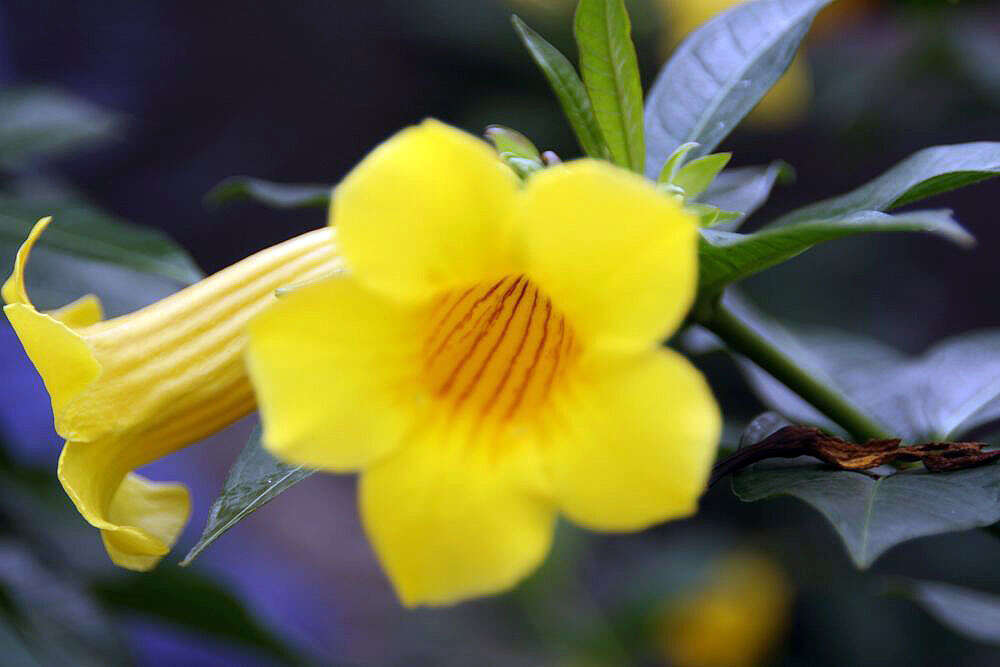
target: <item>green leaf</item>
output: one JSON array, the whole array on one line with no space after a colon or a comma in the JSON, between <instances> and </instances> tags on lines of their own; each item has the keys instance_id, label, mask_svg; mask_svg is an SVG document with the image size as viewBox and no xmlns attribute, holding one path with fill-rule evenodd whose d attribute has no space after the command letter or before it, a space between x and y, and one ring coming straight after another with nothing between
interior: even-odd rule
<instances>
[{"instance_id":1,"label":"green leaf","mask_svg":"<svg viewBox=\"0 0 1000 667\"><path fill-rule=\"evenodd\" d=\"M697 156L709 154L758 102L789 66L816 13L832 0L760 0L740 5L718 16L698 29L685 40L662 69L648 95L645 113L647 151L646 164L648 176L654 179L667 156L683 143L691 141L700 143L693 155Z\"/></svg>"},{"instance_id":2,"label":"green leaf","mask_svg":"<svg viewBox=\"0 0 1000 667\"><path fill-rule=\"evenodd\" d=\"M894 581L893 591L901 594L918 604L929 614L943 625L956 633L969 639L989 644L1000 645L1000 596L941 582L912 580Z\"/></svg>"},{"instance_id":3,"label":"green leaf","mask_svg":"<svg viewBox=\"0 0 1000 667\"><path fill-rule=\"evenodd\" d=\"M693 160L678 171L672 182L684 190L685 198L695 199L704 192L716 177L728 163L731 158L732 153L720 153L704 156Z\"/></svg>"},{"instance_id":4,"label":"green leaf","mask_svg":"<svg viewBox=\"0 0 1000 667\"><path fill-rule=\"evenodd\" d=\"M1000 418L1000 329L990 329L964 334L942 341L917 357L909 357L887 346L865 338L831 330L791 330L765 315L735 294L727 294L724 300L726 306L757 333L791 357L797 364L841 393L895 435L911 442L955 439L976 428ZM743 361L742 365L752 388L765 404L796 422L816 424L835 432L841 432L839 428L779 382L749 361ZM711 349L709 345L701 344L700 351Z\"/></svg>"},{"instance_id":5,"label":"green leaf","mask_svg":"<svg viewBox=\"0 0 1000 667\"><path fill-rule=\"evenodd\" d=\"M726 222L730 222L739 218L741 214L734 212L721 210L717 207L706 204L698 203L689 203L685 205L685 209L699 217L699 226L704 227L712 227Z\"/></svg>"},{"instance_id":6,"label":"green leaf","mask_svg":"<svg viewBox=\"0 0 1000 667\"><path fill-rule=\"evenodd\" d=\"M644 172L645 152L642 91L635 49L631 37L631 23L623 0L580 0L575 13L574 30L579 51L581 72L598 122L614 163L638 173Z\"/></svg>"},{"instance_id":7,"label":"green leaf","mask_svg":"<svg viewBox=\"0 0 1000 667\"><path fill-rule=\"evenodd\" d=\"M742 501L751 502L781 496L793 496L813 506L828 520L842 540L854 564L860 568L867 568L880 556L895 545L915 538L987 526L1000 520L1000 466L994 465L953 472L932 474L921 470L905 471L878 478L857 472L839 471L817 463L795 462L790 464L756 464L736 474L732 482L733 490Z\"/></svg>"},{"instance_id":8,"label":"green leaf","mask_svg":"<svg viewBox=\"0 0 1000 667\"><path fill-rule=\"evenodd\" d=\"M202 536L180 564L187 566L208 546L235 525L288 489L313 474L313 470L280 462L265 450L261 441L261 430L259 426L252 433L248 442L231 468L220 494L212 505Z\"/></svg>"},{"instance_id":9,"label":"green leaf","mask_svg":"<svg viewBox=\"0 0 1000 667\"><path fill-rule=\"evenodd\" d=\"M78 257L108 263L187 284L197 281L203 275L188 254L161 231L128 223L84 202L67 199L48 201L29 200L0 194L0 243L16 249L24 241L35 222L42 217L52 216L53 221L39 239L37 247L58 251Z\"/></svg>"},{"instance_id":10,"label":"green leaf","mask_svg":"<svg viewBox=\"0 0 1000 667\"><path fill-rule=\"evenodd\" d=\"M742 214L738 212L721 210L716 208L716 212L715 217L708 226L715 228L723 227L728 224L733 223L742 218Z\"/></svg>"},{"instance_id":11,"label":"green leaf","mask_svg":"<svg viewBox=\"0 0 1000 667\"><path fill-rule=\"evenodd\" d=\"M908 212L892 215L875 211L853 212L840 217L808 220L780 226L770 225L750 235L719 230L703 230L699 249L700 293L706 295L716 294L727 286L796 256L819 243L864 233L899 231L934 233L963 245L970 245L974 240L951 216L950 211L933 210Z\"/></svg>"},{"instance_id":12,"label":"green leaf","mask_svg":"<svg viewBox=\"0 0 1000 667\"><path fill-rule=\"evenodd\" d=\"M498 125L490 125L485 132L486 136L494 146L498 153L531 160L542 166L542 156L532 141L516 130Z\"/></svg>"},{"instance_id":13,"label":"green leaf","mask_svg":"<svg viewBox=\"0 0 1000 667\"><path fill-rule=\"evenodd\" d=\"M60 307L89 292L99 295L108 316L130 312L166 296L195 281L202 275L188 254L162 232L128 224L92 206L63 196L42 200L31 200L0 194L0 265L9 271L19 247L38 218L52 214L53 221L41 236L27 268L28 288L34 302L42 309Z\"/></svg>"},{"instance_id":14,"label":"green leaf","mask_svg":"<svg viewBox=\"0 0 1000 667\"><path fill-rule=\"evenodd\" d=\"M676 148L669 156L665 162L658 178L658 183L672 183L688 153L698 145L694 142L688 142Z\"/></svg>"},{"instance_id":15,"label":"green leaf","mask_svg":"<svg viewBox=\"0 0 1000 667\"><path fill-rule=\"evenodd\" d=\"M217 185L205 195L205 202L211 206L220 206L234 201L251 200L273 208L285 209L300 208L323 208L329 205L331 186L318 184L291 184L277 183L246 176L235 176L226 179Z\"/></svg>"},{"instance_id":16,"label":"green leaf","mask_svg":"<svg viewBox=\"0 0 1000 667\"><path fill-rule=\"evenodd\" d=\"M775 221L773 225L785 225L811 219L840 216L864 210L887 211L941 193L994 177L1000 174L1000 142L977 142L973 143L940 146L924 149L910 156L871 182L851 192L795 210Z\"/></svg>"},{"instance_id":17,"label":"green leaf","mask_svg":"<svg viewBox=\"0 0 1000 667\"><path fill-rule=\"evenodd\" d=\"M718 218L720 211L715 207L704 204L693 203L685 206L685 210L699 217L699 226L704 227L710 227Z\"/></svg>"},{"instance_id":18,"label":"green leaf","mask_svg":"<svg viewBox=\"0 0 1000 667\"><path fill-rule=\"evenodd\" d=\"M781 161L777 161L767 166L747 167L727 170L720 173L703 194L699 197L699 201L713 205L721 209L739 212L741 215L730 223L718 226L728 231L734 231L767 200L773 187L776 182L784 182L793 178L793 172L787 164Z\"/></svg>"},{"instance_id":19,"label":"green leaf","mask_svg":"<svg viewBox=\"0 0 1000 667\"><path fill-rule=\"evenodd\" d=\"M597 121L588 93L573 66L565 56L515 15L512 19L513 27L551 86L576 136L581 148L586 155L601 159L609 159L608 148Z\"/></svg>"},{"instance_id":20,"label":"green leaf","mask_svg":"<svg viewBox=\"0 0 1000 667\"><path fill-rule=\"evenodd\" d=\"M63 153L111 138L120 124L119 117L100 108L83 99L53 88L38 87L0 89L0 167L10 170L18 169L39 158Z\"/></svg>"},{"instance_id":21,"label":"green leaf","mask_svg":"<svg viewBox=\"0 0 1000 667\"><path fill-rule=\"evenodd\" d=\"M302 664L302 659L270 630L266 628L246 610L242 603L225 588L191 570L160 568L150 573L120 575L104 579L95 583L93 592L104 605L113 611L131 616L138 614L168 622L202 636L208 635L235 644L246 646L291 665Z\"/></svg>"},{"instance_id":22,"label":"green leaf","mask_svg":"<svg viewBox=\"0 0 1000 667\"><path fill-rule=\"evenodd\" d=\"M881 212L961 185L988 178L1000 172L1000 143L980 143L937 147L918 152L870 183L850 193L803 208L784 216L754 234L738 235L715 230L704 233L701 248L701 291L706 294L716 292L726 286L793 257L816 243L855 234L876 231L925 231L941 235L962 244L972 243L972 237L943 211L914 211L890 216Z\"/></svg>"}]
</instances>

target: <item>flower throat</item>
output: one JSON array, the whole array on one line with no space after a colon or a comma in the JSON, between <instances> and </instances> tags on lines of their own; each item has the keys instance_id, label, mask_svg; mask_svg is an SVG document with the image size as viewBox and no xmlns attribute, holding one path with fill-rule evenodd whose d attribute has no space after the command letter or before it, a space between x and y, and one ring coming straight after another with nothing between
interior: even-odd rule
<instances>
[{"instance_id":1,"label":"flower throat","mask_svg":"<svg viewBox=\"0 0 1000 667\"><path fill-rule=\"evenodd\" d=\"M524 275L506 276L497 282L478 284L468 289L451 292L439 298L431 307L428 317L428 333L423 349L423 377L433 394L456 410L467 409L477 412L479 417L509 421L529 415L545 402L578 355L579 346L567 321L547 297Z\"/></svg>"}]
</instances>

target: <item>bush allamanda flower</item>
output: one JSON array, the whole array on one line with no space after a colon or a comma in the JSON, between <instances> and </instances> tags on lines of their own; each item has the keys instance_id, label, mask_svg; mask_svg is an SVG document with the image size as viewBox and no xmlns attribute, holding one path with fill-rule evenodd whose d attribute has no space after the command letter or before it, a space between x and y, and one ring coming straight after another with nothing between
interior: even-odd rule
<instances>
[{"instance_id":1,"label":"bush allamanda flower","mask_svg":"<svg viewBox=\"0 0 1000 667\"><path fill-rule=\"evenodd\" d=\"M705 486L720 429L719 411L703 378L685 359L659 344L680 325L694 298L697 280L697 225L694 218L640 177L594 159L569 162L533 175L524 188L483 142L434 120L398 133L364 159L335 190L331 211L346 272L286 293L250 324L247 364L260 401L265 444L283 460L336 472L360 471L359 502L365 530L404 604L443 604L508 588L532 571L548 553L557 513L594 530L629 531L692 513Z\"/></svg>"}]
</instances>

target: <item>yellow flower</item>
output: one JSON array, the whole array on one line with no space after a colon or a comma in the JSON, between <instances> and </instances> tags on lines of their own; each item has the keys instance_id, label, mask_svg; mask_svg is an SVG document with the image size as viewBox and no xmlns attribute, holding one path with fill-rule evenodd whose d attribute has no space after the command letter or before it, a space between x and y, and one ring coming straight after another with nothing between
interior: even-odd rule
<instances>
[{"instance_id":1,"label":"yellow flower","mask_svg":"<svg viewBox=\"0 0 1000 667\"><path fill-rule=\"evenodd\" d=\"M757 554L733 554L713 564L709 580L702 585L668 604L658 621L661 652L667 663L676 667L754 667L763 663L788 626L792 592L784 574L771 560Z\"/></svg>"},{"instance_id":2,"label":"yellow flower","mask_svg":"<svg viewBox=\"0 0 1000 667\"><path fill-rule=\"evenodd\" d=\"M36 311L25 290L24 270L31 248L51 219L40 220L18 252L12 276L3 287L6 314L50 394L56 430L67 441L59 461L58 478L84 518L101 531L108 554L117 565L142 571L153 567L175 542L189 515L189 494L183 485L154 483L130 471L217 431L253 410L256 405L242 359L245 323L271 301L276 288L336 270L338 263L330 229L317 230L263 251L150 306L130 314L101 322L101 306L93 295L48 314Z\"/></svg>"},{"instance_id":3,"label":"yellow flower","mask_svg":"<svg viewBox=\"0 0 1000 667\"><path fill-rule=\"evenodd\" d=\"M533 570L548 553L557 512L592 530L628 531L692 513L705 485L721 424L717 406L703 378L682 356L658 346L683 320L697 289L696 221L642 178L593 159L572 162L537 173L524 188L483 142L438 122L428 121L395 136L371 153L336 189L331 210L347 272L288 293L251 323L247 363L258 395L267 447L284 460L337 472L362 471L358 498L365 528L404 605L444 604L509 588Z\"/></svg>"}]
</instances>

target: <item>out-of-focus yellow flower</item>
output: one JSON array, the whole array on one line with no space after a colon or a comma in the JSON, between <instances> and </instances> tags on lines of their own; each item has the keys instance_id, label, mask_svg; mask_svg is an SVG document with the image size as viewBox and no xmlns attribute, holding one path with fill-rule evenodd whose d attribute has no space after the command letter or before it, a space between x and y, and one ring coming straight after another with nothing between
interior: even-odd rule
<instances>
[{"instance_id":1,"label":"out-of-focus yellow flower","mask_svg":"<svg viewBox=\"0 0 1000 667\"><path fill-rule=\"evenodd\" d=\"M644 179L599 161L581 160L546 169L521 188L512 173L482 141L436 121L402 131L375 150L336 188L331 209L347 273L287 293L250 324L248 364L260 404L266 446L281 459L336 472L363 471L358 490L364 526L404 605L444 604L509 588L533 570L548 553L557 511L593 530L630 531L693 512L705 485L720 429L718 408L702 376L682 357L658 344L679 325L693 301L697 281L697 221Z\"/></svg>"},{"instance_id":2,"label":"out-of-focus yellow flower","mask_svg":"<svg viewBox=\"0 0 1000 667\"><path fill-rule=\"evenodd\" d=\"M763 663L768 654L782 638L788 626L792 592L784 574L775 563L763 556L754 554L737 554L725 558L714 564L702 585L669 603L659 619L657 639L664 659L673 667L754 667Z\"/></svg>"},{"instance_id":3,"label":"out-of-focus yellow flower","mask_svg":"<svg viewBox=\"0 0 1000 667\"><path fill-rule=\"evenodd\" d=\"M101 305L92 295L48 314L35 310L24 287L24 270L31 248L51 219L41 219L17 253L13 274L3 287L4 311L50 393L56 430L67 441L60 458L58 477L85 520L100 529L107 552L115 564L140 571L153 567L175 542L189 515L189 494L183 485L154 483L130 471L213 433L250 412L256 406L242 359L245 323L271 301L276 288L338 269L331 229L317 230L263 251L150 306L130 314L101 322Z\"/></svg>"},{"instance_id":4,"label":"out-of-focus yellow flower","mask_svg":"<svg viewBox=\"0 0 1000 667\"><path fill-rule=\"evenodd\" d=\"M746 122L766 129L785 126L797 121L807 110L812 91L811 79L804 57L800 54L795 58L787 71L747 117ZM690 33L721 12L741 4L747 0L655 0L660 6L664 22L665 53L672 49Z\"/></svg>"}]
</instances>

